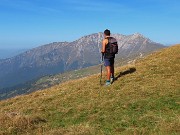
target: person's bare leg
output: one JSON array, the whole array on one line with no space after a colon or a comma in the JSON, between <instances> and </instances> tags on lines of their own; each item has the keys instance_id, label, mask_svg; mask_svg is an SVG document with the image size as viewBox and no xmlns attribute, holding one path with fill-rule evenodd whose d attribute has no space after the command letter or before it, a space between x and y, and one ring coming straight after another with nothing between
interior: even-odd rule
<instances>
[{"instance_id":1,"label":"person's bare leg","mask_svg":"<svg viewBox=\"0 0 180 135\"><path fill-rule=\"evenodd\" d=\"M107 80L110 81L111 73L111 67L109 66L106 67L107 75Z\"/></svg>"}]
</instances>

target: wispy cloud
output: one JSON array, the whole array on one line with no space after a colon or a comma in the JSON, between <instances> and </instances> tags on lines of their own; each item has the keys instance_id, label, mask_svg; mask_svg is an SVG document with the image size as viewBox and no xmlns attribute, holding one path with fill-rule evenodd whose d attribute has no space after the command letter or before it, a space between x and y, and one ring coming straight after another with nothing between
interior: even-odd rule
<instances>
[{"instance_id":1,"label":"wispy cloud","mask_svg":"<svg viewBox=\"0 0 180 135\"><path fill-rule=\"evenodd\" d=\"M115 2L111 1L112 2L106 1L99 0L101 1L93 0L77 0L79 1L75 0L64 0L64 4L65 3L69 5L70 5L71 9L71 10L84 11L100 11L102 12L106 11L115 12L121 11L122 12L127 12L132 11L132 9L124 5L119 2Z\"/></svg>"},{"instance_id":2,"label":"wispy cloud","mask_svg":"<svg viewBox=\"0 0 180 135\"><path fill-rule=\"evenodd\" d=\"M1 0L0 5L0 6L5 7L11 8L12 9L26 11L42 13L62 13L62 10L60 8L56 8L49 6L45 5L47 6L43 6L43 4L39 4L36 2L25 0ZM40 3L41 0L39 0Z\"/></svg>"},{"instance_id":3,"label":"wispy cloud","mask_svg":"<svg viewBox=\"0 0 180 135\"><path fill-rule=\"evenodd\" d=\"M114 12L118 12L116 13L122 12L120 13L131 12L132 10L132 9L126 5L124 5L120 2L110 1L112 2L106 1L98 0L55 0L51 1L37 0L36 1L32 0L1 0L0 5L1 6L9 7L12 8L20 10L27 11L43 13L62 13L67 11L94 12L109 12L107 11Z\"/></svg>"}]
</instances>

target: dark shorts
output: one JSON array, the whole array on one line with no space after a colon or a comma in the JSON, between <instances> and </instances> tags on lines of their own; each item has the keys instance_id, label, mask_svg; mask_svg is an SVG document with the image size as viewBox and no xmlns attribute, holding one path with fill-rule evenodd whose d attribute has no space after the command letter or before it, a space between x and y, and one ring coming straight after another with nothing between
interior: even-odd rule
<instances>
[{"instance_id":1,"label":"dark shorts","mask_svg":"<svg viewBox=\"0 0 180 135\"><path fill-rule=\"evenodd\" d=\"M104 59L104 65L105 67L109 66L113 66L114 64L114 58L110 58L112 59Z\"/></svg>"}]
</instances>

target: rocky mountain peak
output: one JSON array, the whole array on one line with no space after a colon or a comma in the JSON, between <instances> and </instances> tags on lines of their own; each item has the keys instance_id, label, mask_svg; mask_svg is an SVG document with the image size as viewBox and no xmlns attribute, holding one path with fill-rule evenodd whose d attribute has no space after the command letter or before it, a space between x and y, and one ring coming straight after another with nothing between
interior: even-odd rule
<instances>
[{"instance_id":1,"label":"rocky mountain peak","mask_svg":"<svg viewBox=\"0 0 180 135\"><path fill-rule=\"evenodd\" d=\"M133 36L140 37L141 37L145 38L143 34L142 36L142 34L137 32L138 33L134 33Z\"/></svg>"}]
</instances>

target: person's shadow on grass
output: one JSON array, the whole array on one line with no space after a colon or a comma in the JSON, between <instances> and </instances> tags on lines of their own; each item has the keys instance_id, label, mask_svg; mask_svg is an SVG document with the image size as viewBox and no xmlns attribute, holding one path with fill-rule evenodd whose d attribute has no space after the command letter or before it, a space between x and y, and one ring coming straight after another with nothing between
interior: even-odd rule
<instances>
[{"instance_id":1,"label":"person's shadow on grass","mask_svg":"<svg viewBox=\"0 0 180 135\"><path fill-rule=\"evenodd\" d=\"M127 70L119 73L119 74L116 78L115 76L115 80L118 80L119 78L128 74L132 74L132 73L136 72L136 68L130 68Z\"/></svg>"}]
</instances>

